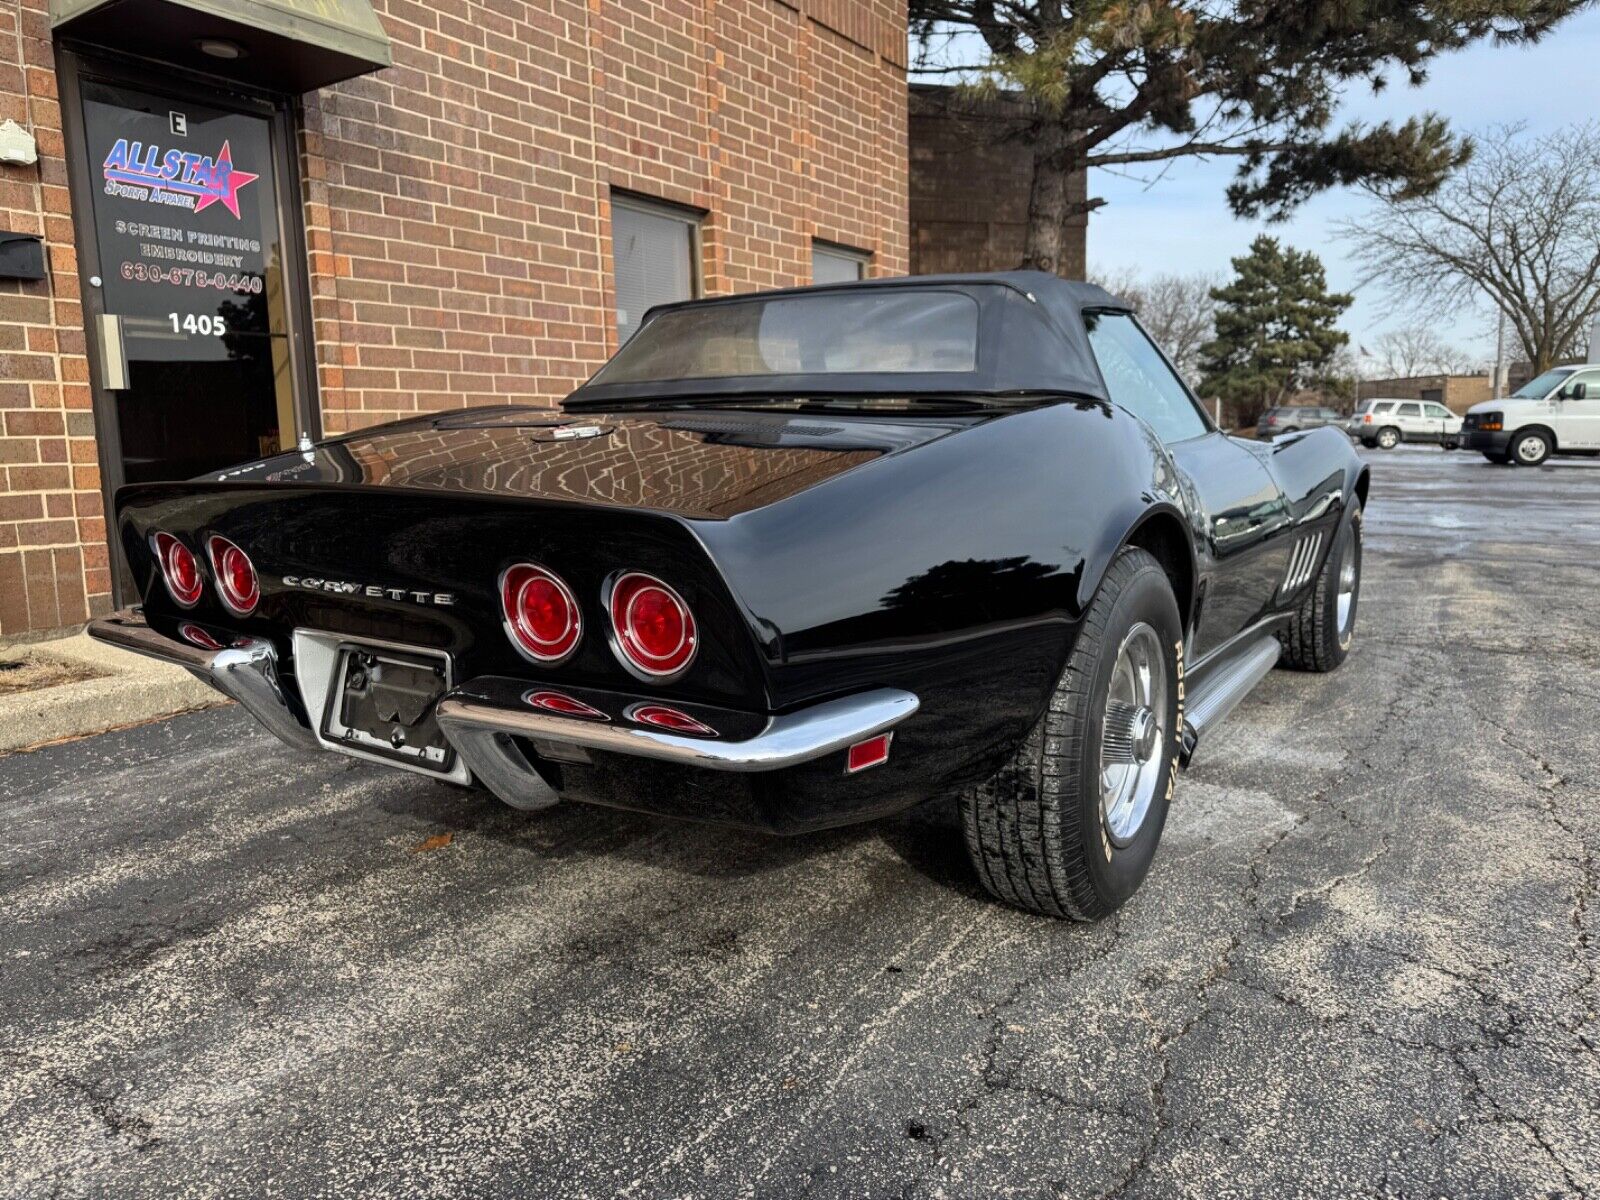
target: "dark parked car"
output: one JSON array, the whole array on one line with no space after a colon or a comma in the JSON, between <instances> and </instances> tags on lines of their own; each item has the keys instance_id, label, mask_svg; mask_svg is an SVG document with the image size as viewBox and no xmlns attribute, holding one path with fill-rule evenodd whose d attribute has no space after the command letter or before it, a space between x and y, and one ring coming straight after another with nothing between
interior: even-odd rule
<instances>
[{"instance_id":1,"label":"dark parked car","mask_svg":"<svg viewBox=\"0 0 1600 1200\"><path fill-rule=\"evenodd\" d=\"M1342 424L1346 419L1346 415L1334 408L1317 406L1281 406L1267 408L1258 420L1257 433L1258 438L1267 438L1325 426Z\"/></svg>"},{"instance_id":2,"label":"dark parked car","mask_svg":"<svg viewBox=\"0 0 1600 1200\"><path fill-rule=\"evenodd\" d=\"M333 750L465 786L476 782L518 808L561 797L790 833L876 818L939 795L957 796L976 874L996 896L1032 911L1083 919L1106 915L1133 894L1151 865L1177 771L1204 736L1276 662L1322 672L1340 665L1354 635L1368 475L1344 434L1332 429L1266 445L1220 434L1121 300L1038 272L883 280L665 306L559 411L512 407L455 411L374 428L193 482L125 487L116 498L122 544L144 603L93 624L95 637L184 665L240 702L292 747Z\"/></svg>"}]
</instances>

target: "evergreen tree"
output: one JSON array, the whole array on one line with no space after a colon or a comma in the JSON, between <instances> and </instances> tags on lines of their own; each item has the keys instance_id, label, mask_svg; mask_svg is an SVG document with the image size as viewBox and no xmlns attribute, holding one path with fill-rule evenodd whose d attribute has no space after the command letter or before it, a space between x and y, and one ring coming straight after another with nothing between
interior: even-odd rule
<instances>
[{"instance_id":1,"label":"evergreen tree","mask_svg":"<svg viewBox=\"0 0 1600 1200\"><path fill-rule=\"evenodd\" d=\"M1432 193L1471 150L1437 113L1417 113L1398 123L1334 125L1345 92L1398 80L1419 85L1434 57L1479 42L1516 44L1534 41L1595 0L1125 0L908 0L912 31L921 46L912 73L927 78L952 78L1021 95L1029 108L1033 171L1024 264L1054 271L1061 262L1065 221L1105 203L1098 197L1073 198L1067 181L1085 168L1150 164L1187 155L1236 157L1240 167L1227 199L1240 215L1279 215L1328 186L1360 184L1386 196L1409 200Z\"/></svg>"},{"instance_id":2,"label":"evergreen tree","mask_svg":"<svg viewBox=\"0 0 1600 1200\"><path fill-rule=\"evenodd\" d=\"M1282 403L1323 376L1338 350L1348 342L1348 336L1334 325L1353 300L1351 295L1328 292L1323 264L1314 253L1296 251L1265 235L1256 238L1247 254L1233 259L1234 279L1210 293L1217 304L1214 338L1200 348L1201 394L1231 403L1238 425L1253 425L1266 407Z\"/></svg>"}]
</instances>

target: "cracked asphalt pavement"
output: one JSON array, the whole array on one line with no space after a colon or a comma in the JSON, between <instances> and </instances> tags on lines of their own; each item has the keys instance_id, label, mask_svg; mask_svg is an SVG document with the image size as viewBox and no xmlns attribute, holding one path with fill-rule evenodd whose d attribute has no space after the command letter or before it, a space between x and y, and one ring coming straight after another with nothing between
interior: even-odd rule
<instances>
[{"instance_id":1,"label":"cracked asphalt pavement","mask_svg":"<svg viewBox=\"0 0 1600 1200\"><path fill-rule=\"evenodd\" d=\"M1376 454L1357 648L1343 670L1324 677L1276 671L1205 744L1179 790L1152 876L1132 904L1099 926L1052 923L1003 908L978 892L955 831L934 808L880 824L784 842L576 806L525 816L483 797L327 755L301 761L233 710L215 710L0 760L0 1192L13 1196L953 1196L1600 1196L1600 803L1600 462L1500 469L1463 454L1409 448Z\"/></svg>"}]
</instances>

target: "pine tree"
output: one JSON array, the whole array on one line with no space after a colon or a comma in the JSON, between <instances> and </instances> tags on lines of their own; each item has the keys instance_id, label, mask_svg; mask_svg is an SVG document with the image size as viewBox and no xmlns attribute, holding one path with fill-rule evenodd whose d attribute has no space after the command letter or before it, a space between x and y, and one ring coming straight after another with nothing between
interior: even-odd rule
<instances>
[{"instance_id":1,"label":"pine tree","mask_svg":"<svg viewBox=\"0 0 1600 1200\"><path fill-rule=\"evenodd\" d=\"M1104 204L1099 197L1072 198L1067 181L1085 168L1150 164L1185 156L1234 156L1240 167L1227 199L1240 216L1281 216L1316 192L1338 185L1361 185L1391 198L1410 199L1431 194L1472 151L1438 113L1418 113L1398 123L1334 125L1340 102L1348 91L1400 81L1420 84L1433 58L1475 43L1517 44L1536 41L1592 0L1153 0L908 0L912 32L920 45L914 76L962 80L1020 95L1032 119L1025 136L1034 153L1024 265L1053 271L1060 265L1066 220Z\"/></svg>"},{"instance_id":2,"label":"pine tree","mask_svg":"<svg viewBox=\"0 0 1600 1200\"><path fill-rule=\"evenodd\" d=\"M1314 253L1297 251L1266 235L1257 237L1246 254L1232 260L1235 279L1211 292L1216 304L1215 337L1200 348L1201 394L1230 402L1240 425L1253 425L1266 407L1279 404L1320 377L1349 337L1335 325L1354 297L1328 291L1323 264Z\"/></svg>"}]
</instances>

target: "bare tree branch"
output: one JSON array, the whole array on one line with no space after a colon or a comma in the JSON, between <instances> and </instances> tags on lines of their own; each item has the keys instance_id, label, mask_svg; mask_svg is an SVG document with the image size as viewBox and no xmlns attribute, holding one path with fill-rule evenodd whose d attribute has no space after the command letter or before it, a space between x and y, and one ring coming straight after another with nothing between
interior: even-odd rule
<instances>
[{"instance_id":1,"label":"bare tree branch","mask_svg":"<svg viewBox=\"0 0 1600 1200\"><path fill-rule=\"evenodd\" d=\"M1505 316L1536 372L1574 353L1600 310L1600 123L1589 122L1537 139L1524 137L1518 127L1501 128L1482 140L1475 159L1433 195L1408 201L1385 201L1363 219L1344 223L1339 230L1357 260L1367 264L1360 282L1379 284L1399 298L1434 307L1485 298Z\"/></svg>"}]
</instances>

